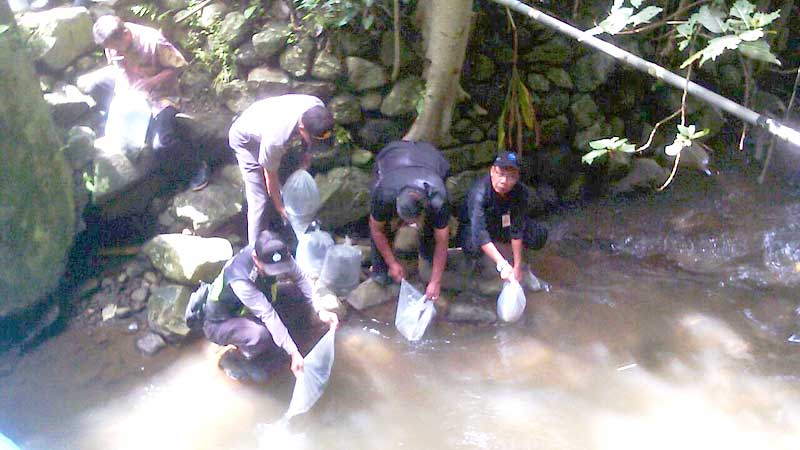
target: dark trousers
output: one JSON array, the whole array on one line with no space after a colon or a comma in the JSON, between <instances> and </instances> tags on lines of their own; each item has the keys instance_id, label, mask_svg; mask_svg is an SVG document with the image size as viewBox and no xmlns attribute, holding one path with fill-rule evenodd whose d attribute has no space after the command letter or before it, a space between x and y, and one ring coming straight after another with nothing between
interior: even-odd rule
<instances>
[{"instance_id":1,"label":"dark trousers","mask_svg":"<svg viewBox=\"0 0 800 450\"><path fill-rule=\"evenodd\" d=\"M206 320L203 325L203 330L207 339L219 345L234 345L249 359L260 355L269 356L277 356L282 354L283 350L276 346L268 329L258 318L249 315L241 317L232 317L226 320L218 321L212 321ZM307 302L300 300L302 295L296 286L286 286L285 292L282 285L279 291L279 299L286 298L273 303L273 306L298 346L302 345L294 336L302 334L313 325L313 311Z\"/></svg>"},{"instance_id":2,"label":"dark trousers","mask_svg":"<svg viewBox=\"0 0 800 450\"><path fill-rule=\"evenodd\" d=\"M544 246L547 240L548 233L547 228L530 218L526 218L525 228L522 239L524 247L527 249L539 250ZM469 226L461 225L457 234L457 241L462 247L466 255L470 257L477 257L481 255L482 251L475 243L475 238L470 234ZM511 241L506 236L491 236L493 241L507 243Z\"/></svg>"},{"instance_id":3,"label":"dark trousers","mask_svg":"<svg viewBox=\"0 0 800 450\"><path fill-rule=\"evenodd\" d=\"M435 246L434 230L432 225L426 220L423 225L420 236L419 249L419 256L432 263ZM386 274L388 270L387 264L375 245L374 239L371 238L372 266L372 272L378 274ZM392 230L391 224L387 223L385 232L386 232L390 247L395 235L395 230Z\"/></svg>"}]
</instances>

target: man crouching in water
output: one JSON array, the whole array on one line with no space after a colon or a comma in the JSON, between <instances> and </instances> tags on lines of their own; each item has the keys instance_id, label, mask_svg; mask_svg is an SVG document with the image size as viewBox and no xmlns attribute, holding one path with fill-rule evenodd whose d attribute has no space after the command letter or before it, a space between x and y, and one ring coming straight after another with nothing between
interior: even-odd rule
<instances>
[{"instance_id":1,"label":"man crouching in water","mask_svg":"<svg viewBox=\"0 0 800 450\"><path fill-rule=\"evenodd\" d=\"M266 381L266 370L259 370L250 362L262 355L259 359L267 363L279 361L281 348L291 358L290 368L296 376L303 371L303 358L279 315L273 307L276 299L278 276L285 276L291 279L321 320L334 329L338 324L338 316L333 312L316 308L313 299L313 290L311 281L296 264L284 243L271 231L262 231L254 243L245 247L227 263L212 286L205 305L204 335L211 341L222 346L233 345L237 349L222 356L234 359L233 364L243 368L248 377L259 382ZM238 379L245 378L244 374L237 375L226 369L227 375Z\"/></svg>"}]
</instances>

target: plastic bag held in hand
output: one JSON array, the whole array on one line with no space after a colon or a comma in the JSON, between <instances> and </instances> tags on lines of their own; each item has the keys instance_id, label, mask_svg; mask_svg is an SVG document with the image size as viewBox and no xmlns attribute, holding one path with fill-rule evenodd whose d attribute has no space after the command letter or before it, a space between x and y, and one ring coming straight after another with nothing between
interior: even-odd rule
<instances>
[{"instance_id":1,"label":"plastic bag held in hand","mask_svg":"<svg viewBox=\"0 0 800 450\"><path fill-rule=\"evenodd\" d=\"M410 341L418 341L423 335L428 325L435 315L436 311L433 302L426 301L425 295L421 293L412 285L405 280L402 280L401 285L395 321L396 327L404 337Z\"/></svg>"},{"instance_id":2,"label":"plastic bag held in hand","mask_svg":"<svg viewBox=\"0 0 800 450\"><path fill-rule=\"evenodd\" d=\"M515 322L521 318L526 306L526 298L522 286L515 280L505 282L504 286L498 298L497 305L497 314L500 319L506 322Z\"/></svg>"},{"instance_id":3,"label":"plastic bag held in hand","mask_svg":"<svg viewBox=\"0 0 800 450\"><path fill-rule=\"evenodd\" d=\"M327 384L331 373L334 357L335 330L331 329L325 334L304 359L304 368L302 374L297 378L288 410L283 416L287 419L308 412L322 395Z\"/></svg>"},{"instance_id":4,"label":"plastic bag held in hand","mask_svg":"<svg viewBox=\"0 0 800 450\"><path fill-rule=\"evenodd\" d=\"M291 174L282 188L281 192L285 208L291 225L297 237L305 233L315 216L321 205L320 195L315 180L307 171L300 169Z\"/></svg>"}]
</instances>

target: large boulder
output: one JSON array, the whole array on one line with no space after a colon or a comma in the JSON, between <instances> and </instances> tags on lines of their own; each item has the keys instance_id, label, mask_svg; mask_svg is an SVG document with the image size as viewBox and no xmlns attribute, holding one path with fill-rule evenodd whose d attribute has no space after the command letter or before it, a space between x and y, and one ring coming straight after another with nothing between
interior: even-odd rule
<instances>
[{"instance_id":1,"label":"large boulder","mask_svg":"<svg viewBox=\"0 0 800 450\"><path fill-rule=\"evenodd\" d=\"M258 58L264 60L278 54L285 47L292 30L289 25L284 23L273 22L268 24L259 32L252 36L252 43Z\"/></svg>"},{"instance_id":2,"label":"large boulder","mask_svg":"<svg viewBox=\"0 0 800 450\"><path fill-rule=\"evenodd\" d=\"M336 228L366 217L369 213L370 203L370 194L369 190L370 178L369 173L354 167L337 167L324 174L318 174L315 178L320 194L321 206L319 212L319 219L326 226Z\"/></svg>"},{"instance_id":3,"label":"large boulder","mask_svg":"<svg viewBox=\"0 0 800 450\"><path fill-rule=\"evenodd\" d=\"M42 99L42 93L22 41L18 39L13 18L6 2L0 2L0 25L8 25L12 28L0 34L0 96L3 100L0 104L0 153L0 289L0 339L5 340L12 332L4 320L9 316L16 316L39 302L55 288L64 270L68 251L73 241L75 220L73 203L72 174L63 153L59 151L62 144L51 120L48 107Z\"/></svg>"},{"instance_id":4,"label":"large boulder","mask_svg":"<svg viewBox=\"0 0 800 450\"><path fill-rule=\"evenodd\" d=\"M20 26L32 34L28 48L33 50L33 56L49 69L55 71L63 70L73 61L80 56L90 51L94 45L92 34L92 19L87 9L82 7L60 7L40 12L26 13L20 17Z\"/></svg>"},{"instance_id":5,"label":"large boulder","mask_svg":"<svg viewBox=\"0 0 800 450\"><path fill-rule=\"evenodd\" d=\"M211 282L218 274L225 262L233 256L233 250L229 241L221 238L204 238L196 236L177 234L163 234L153 238L144 245L143 252L150 260L154 267L158 269L165 277L175 282L193 286L202 281Z\"/></svg>"},{"instance_id":6,"label":"large boulder","mask_svg":"<svg viewBox=\"0 0 800 450\"><path fill-rule=\"evenodd\" d=\"M240 173L236 164L225 168L225 171L237 176L238 180L231 182L224 178L212 181L206 188L199 191L187 190L175 196L170 205L159 217L159 224L175 231L181 231L185 225L196 235L208 237L241 213L243 208L243 186Z\"/></svg>"}]
</instances>

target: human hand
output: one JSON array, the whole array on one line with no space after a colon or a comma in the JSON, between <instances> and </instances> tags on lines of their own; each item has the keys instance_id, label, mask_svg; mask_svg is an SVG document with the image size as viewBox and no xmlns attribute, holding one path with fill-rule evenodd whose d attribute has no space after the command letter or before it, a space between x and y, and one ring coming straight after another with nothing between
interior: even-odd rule
<instances>
[{"instance_id":1,"label":"human hand","mask_svg":"<svg viewBox=\"0 0 800 450\"><path fill-rule=\"evenodd\" d=\"M297 377L303 373L304 367L304 361L302 356L299 351L295 350L290 356L291 356L290 368L293 373Z\"/></svg>"},{"instance_id":2,"label":"human hand","mask_svg":"<svg viewBox=\"0 0 800 450\"><path fill-rule=\"evenodd\" d=\"M322 322L329 324L330 329L334 329L338 328L338 317L336 313L330 311L324 310L320 310L318 314L319 317Z\"/></svg>"},{"instance_id":3,"label":"human hand","mask_svg":"<svg viewBox=\"0 0 800 450\"><path fill-rule=\"evenodd\" d=\"M405 271L402 265L396 261L393 263L388 265L388 275L398 283L400 283L405 277Z\"/></svg>"},{"instance_id":4,"label":"human hand","mask_svg":"<svg viewBox=\"0 0 800 450\"><path fill-rule=\"evenodd\" d=\"M514 273L514 269L507 261L503 260L497 267L502 280L509 281Z\"/></svg>"},{"instance_id":5,"label":"human hand","mask_svg":"<svg viewBox=\"0 0 800 450\"><path fill-rule=\"evenodd\" d=\"M428 284L426 288L425 295L427 300L434 301L438 299L441 290L441 286L440 282L431 280Z\"/></svg>"}]
</instances>

